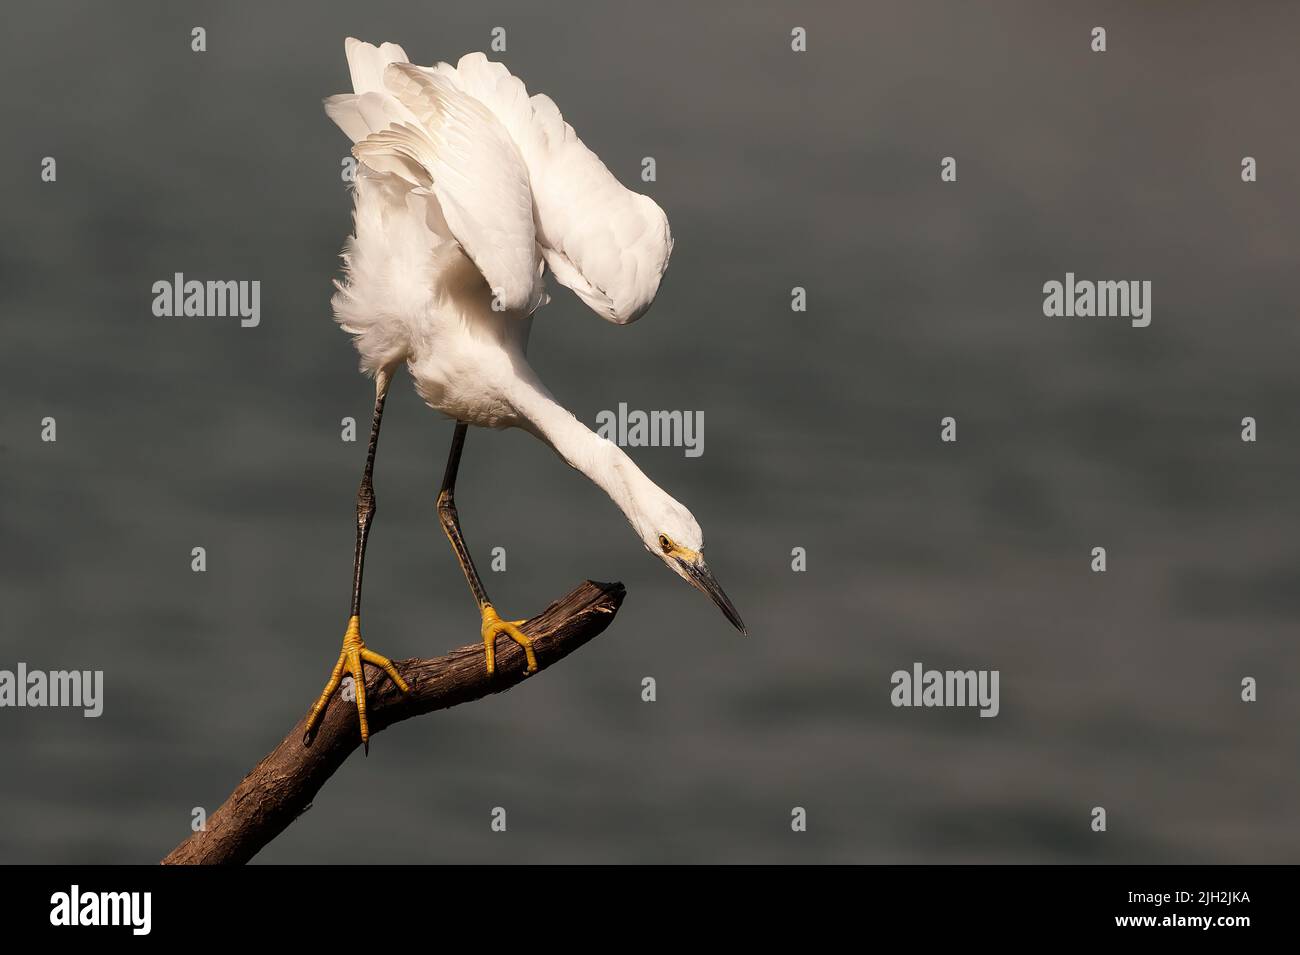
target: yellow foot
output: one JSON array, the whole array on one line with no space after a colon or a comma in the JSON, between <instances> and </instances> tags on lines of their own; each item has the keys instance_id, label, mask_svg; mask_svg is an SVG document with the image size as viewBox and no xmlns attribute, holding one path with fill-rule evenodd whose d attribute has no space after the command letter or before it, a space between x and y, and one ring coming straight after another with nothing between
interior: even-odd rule
<instances>
[{"instance_id":1,"label":"yellow foot","mask_svg":"<svg viewBox=\"0 0 1300 955\"><path fill-rule=\"evenodd\" d=\"M490 677L495 671L495 642L498 635L505 634L524 649L528 665L527 674L537 673L538 667L531 639L519 628L525 620L507 621L501 619L491 604L485 604L482 609L481 635L484 641L487 673Z\"/></svg>"},{"instance_id":2,"label":"yellow foot","mask_svg":"<svg viewBox=\"0 0 1300 955\"><path fill-rule=\"evenodd\" d=\"M304 735L304 745L309 741L334 692L338 687L345 672L352 676L357 713L359 718L361 739L367 753L369 734L367 719L363 662L382 668L404 693L409 692L409 687L389 659L368 649L360 637L359 617L353 616L349 621L343 640L341 654L323 691L311 710Z\"/></svg>"}]
</instances>

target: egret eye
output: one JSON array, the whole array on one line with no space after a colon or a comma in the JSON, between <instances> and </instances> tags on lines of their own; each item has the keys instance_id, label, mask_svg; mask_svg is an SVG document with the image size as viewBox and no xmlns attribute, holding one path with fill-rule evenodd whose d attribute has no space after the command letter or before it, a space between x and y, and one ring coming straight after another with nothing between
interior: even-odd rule
<instances>
[{"instance_id":1,"label":"egret eye","mask_svg":"<svg viewBox=\"0 0 1300 955\"><path fill-rule=\"evenodd\" d=\"M673 545L671 540L666 535L660 534L658 540L660 546L664 553L670 553L673 549Z\"/></svg>"}]
</instances>

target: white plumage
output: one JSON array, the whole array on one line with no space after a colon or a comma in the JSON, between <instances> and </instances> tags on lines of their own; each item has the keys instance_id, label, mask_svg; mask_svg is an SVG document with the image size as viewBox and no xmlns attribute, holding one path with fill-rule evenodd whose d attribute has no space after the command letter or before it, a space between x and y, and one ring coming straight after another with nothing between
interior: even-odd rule
<instances>
[{"instance_id":1,"label":"white plumage","mask_svg":"<svg viewBox=\"0 0 1300 955\"><path fill-rule=\"evenodd\" d=\"M397 175L410 185L432 193L450 231L508 308L530 312L540 304L538 257L543 257L558 281L575 291L600 316L623 325L641 316L653 301L673 246L666 216L653 200L624 188L594 153L585 146L548 96L528 96L524 83L481 53L466 54L455 68L443 62L429 69L410 65L402 48L392 43L377 48L349 38L346 45L355 92L327 98L325 111L354 140L357 158L375 171Z\"/></svg>"},{"instance_id":2,"label":"white plumage","mask_svg":"<svg viewBox=\"0 0 1300 955\"><path fill-rule=\"evenodd\" d=\"M333 300L336 319L352 334L365 370L386 382L398 365L406 363L422 397L432 408L472 426L525 428L552 446L565 461L591 478L619 505L647 548L683 578L710 594L739 628L739 618L703 564L701 530L688 510L648 479L621 449L591 432L553 399L524 358L534 312L547 301L542 280L546 269L605 319L624 325L643 315L655 297L673 245L666 217L655 201L624 188L578 137L548 97L529 94L521 81L478 52L467 55L455 66L414 67L396 44L371 45L350 38L345 45L354 91L326 99L326 112L352 140L359 164L355 192L355 229L344 251L346 276Z\"/></svg>"}]
</instances>

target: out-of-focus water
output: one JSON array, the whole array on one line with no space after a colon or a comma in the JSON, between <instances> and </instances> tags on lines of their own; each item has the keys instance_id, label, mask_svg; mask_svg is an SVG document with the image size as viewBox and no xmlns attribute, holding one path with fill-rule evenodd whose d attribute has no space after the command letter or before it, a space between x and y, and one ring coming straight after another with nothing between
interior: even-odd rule
<instances>
[{"instance_id":1,"label":"out-of-focus water","mask_svg":"<svg viewBox=\"0 0 1300 955\"><path fill-rule=\"evenodd\" d=\"M348 763L260 861L1294 861L1300 851L1296 623L1300 605L1300 390L1296 383L1296 12L1280 5L1122 4L692 4L96 4L59 1L6 11L0 359L0 667L104 669L105 714L0 709L0 862L154 861L188 833L192 807L214 808L315 698L339 648L349 597L355 490L365 446L340 442L340 418L368 421L370 392L327 305L351 206L339 174L347 143L321 112L319 98L348 88L342 37L400 41L418 63L457 57L507 28L506 64L557 102L588 144L628 183L651 155L678 244L658 303L640 324L611 328L560 288L533 330L532 361L583 421L616 407L705 411L705 454L641 448L633 456L700 519L712 565L752 628L747 639L647 555L601 493L524 433L470 434L457 498L474 553L505 546L509 570L487 580L503 612L529 616L584 577L623 580L630 595L609 632L562 664L508 694L394 727ZM423 407L403 379L390 398L375 480L379 506L367 563L365 638L392 657L432 655L477 638L477 616L432 507L452 428ZM913 665L1001 670L1001 714L892 708L889 675ZM262 281L262 325L153 317L151 284L174 274ZM1153 324L1043 318L1041 286L1065 276L1153 281ZM1110 51L1090 53L1088 32L1105 24ZM940 444L939 420L956 416L959 442ZM1089 572L1092 547L1108 548L1108 573ZM940 183L941 157L958 158L958 182ZM1090 832L1091 807L1107 807L1109 832ZM1244 676L1259 679L1259 702L1239 702ZM808 28L808 53L788 49L794 25ZM57 183L39 181L41 157L57 158ZM1239 181L1245 155L1258 158L1259 182ZM1258 443L1238 439L1245 415L1259 420ZM808 312L790 312L791 287L807 288ZM808 832L790 832L791 807L807 808ZM42 417L57 418L57 444L39 441ZM192 26L207 28L207 53L190 52ZM192 547L206 547L208 572L190 572ZM495 806L508 809L508 833L488 829ZM807 548L808 571L791 572L791 548ZM657 679L658 702L641 702L643 677Z\"/></svg>"}]
</instances>

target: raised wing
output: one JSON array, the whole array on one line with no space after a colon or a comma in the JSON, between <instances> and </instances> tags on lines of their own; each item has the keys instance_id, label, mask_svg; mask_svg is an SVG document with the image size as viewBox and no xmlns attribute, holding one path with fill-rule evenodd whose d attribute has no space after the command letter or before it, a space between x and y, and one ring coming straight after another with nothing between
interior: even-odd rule
<instances>
[{"instance_id":1,"label":"raised wing","mask_svg":"<svg viewBox=\"0 0 1300 955\"><path fill-rule=\"evenodd\" d=\"M435 198L449 230L482 274L503 309L532 312L545 298L528 171L512 138L490 109L443 77L410 65L400 47L389 43L378 48L349 39L347 49L355 93L326 99L326 113L353 139L356 158L376 171L395 175Z\"/></svg>"},{"instance_id":2,"label":"raised wing","mask_svg":"<svg viewBox=\"0 0 1300 955\"><path fill-rule=\"evenodd\" d=\"M529 96L524 84L501 64L489 61L481 52L464 55L455 68L442 64L421 71L432 78L443 78L489 108L512 138L526 166L531 186L538 241L547 264L558 280L579 295L599 315L620 325L636 320L652 305L671 252L672 240L666 216L654 200L625 188L564 120L556 104L544 95Z\"/></svg>"}]
</instances>

